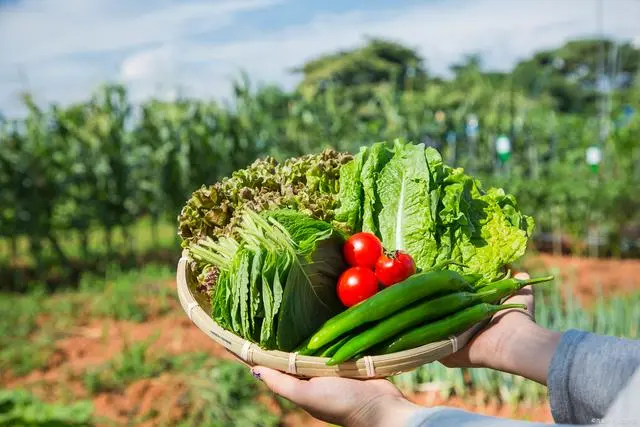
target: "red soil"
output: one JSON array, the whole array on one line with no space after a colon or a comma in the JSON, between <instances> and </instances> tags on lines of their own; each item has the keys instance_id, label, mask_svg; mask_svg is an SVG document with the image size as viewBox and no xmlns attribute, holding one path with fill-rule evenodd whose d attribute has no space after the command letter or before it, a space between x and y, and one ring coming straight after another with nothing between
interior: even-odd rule
<instances>
[{"instance_id":1,"label":"red soil","mask_svg":"<svg viewBox=\"0 0 640 427\"><path fill-rule=\"evenodd\" d=\"M579 300L588 304L597 296L598 288L606 295L618 295L640 290L640 260L634 259L625 260L613 259L599 259L570 256L556 256L548 254L540 254L527 258L524 263L528 270L549 271L553 274L557 274L561 280L563 288L571 289L573 293L577 295Z\"/></svg>"}]
</instances>

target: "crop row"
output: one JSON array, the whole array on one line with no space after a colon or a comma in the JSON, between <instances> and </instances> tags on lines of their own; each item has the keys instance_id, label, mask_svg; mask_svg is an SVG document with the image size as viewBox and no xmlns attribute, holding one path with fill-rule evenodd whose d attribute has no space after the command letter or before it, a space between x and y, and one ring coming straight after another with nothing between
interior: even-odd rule
<instances>
[{"instance_id":1,"label":"crop row","mask_svg":"<svg viewBox=\"0 0 640 427\"><path fill-rule=\"evenodd\" d=\"M156 225L164 218L174 222L179 210L194 189L213 182L261 156L271 155L279 159L316 151L328 146L353 153L362 144L400 137L437 146L449 163L465 167L489 185L500 185L516 195L523 210L536 218L538 231L574 236L576 251L587 237L604 237L611 253L632 253L634 241L625 238L639 222L640 199L633 196L640 183L640 118L614 128L602 146L603 160L597 172L585 163L585 150L597 141L598 123L589 117L562 115L525 98L517 100L527 112L514 126L505 109L508 99L502 92L471 94L466 98L444 93L380 90L353 98L344 91L329 89L310 99L269 86L252 90L247 81L236 83L230 104L190 99L171 101L152 100L138 106L131 103L123 86L104 86L85 101L64 107L54 105L39 108L28 95L24 98L30 113L22 119L0 121L0 238L6 238L14 250L20 237L27 237L34 259L47 247L63 262L68 258L58 236L69 229L80 235L83 252L89 252L88 231L96 226L105 230L105 247L112 247L114 229L122 227L125 232L141 215L148 215ZM509 160L497 155L495 141L499 135L510 132L512 150ZM479 126L473 135L465 133L469 113L477 114Z\"/></svg>"}]
</instances>

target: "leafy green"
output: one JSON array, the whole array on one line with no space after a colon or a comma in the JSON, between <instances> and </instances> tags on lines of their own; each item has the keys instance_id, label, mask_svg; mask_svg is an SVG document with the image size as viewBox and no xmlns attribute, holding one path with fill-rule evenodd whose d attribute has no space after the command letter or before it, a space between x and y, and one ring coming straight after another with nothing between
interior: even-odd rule
<instances>
[{"instance_id":1,"label":"leafy green","mask_svg":"<svg viewBox=\"0 0 640 427\"><path fill-rule=\"evenodd\" d=\"M419 268L428 269L437 263L451 259L466 265L466 268L450 267L455 269L481 273L488 279L494 278L502 267L523 255L534 225L532 218L523 214L518 207L514 197L494 188L484 191L479 181L466 174L462 168L452 168L444 163L438 151L422 144L413 144L395 140L392 148L386 143L377 143L371 146L366 157L361 153L357 154L352 162L344 166L344 170L350 172L358 162L364 161L360 178L363 187L362 216L362 230L375 233L381 238L385 248L390 250L401 249L410 252Z\"/></svg>"},{"instance_id":2,"label":"leafy green","mask_svg":"<svg viewBox=\"0 0 640 427\"><path fill-rule=\"evenodd\" d=\"M314 251L307 256L297 255L293 261L286 284L278 322L277 340L278 348L284 351L291 351L312 334L327 320L340 312L343 308L336 295L335 288L339 275L345 268L341 250L344 241L339 235L333 235L329 238L319 241Z\"/></svg>"},{"instance_id":3,"label":"leafy green","mask_svg":"<svg viewBox=\"0 0 640 427\"><path fill-rule=\"evenodd\" d=\"M406 144L396 141L394 145L394 153L393 157L382 170L378 179L378 195L383 205L379 215L379 231L384 247L390 250L405 250L411 254L419 268L427 268L433 264L437 253L437 244L435 238L435 224L430 213L430 199L429 190L430 176L423 145Z\"/></svg>"},{"instance_id":4,"label":"leafy green","mask_svg":"<svg viewBox=\"0 0 640 427\"><path fill-rule=\"evenodd\" d=\"M260 341L260 345L264 348L268 348L272 338L274 311L274 305L272 285L275 275L270 273L275 269L275 263L271 254L269 253L266 258L261 275L262 279L262 295L264 310L264 318L261 326ZM270 268L273 264L274 268Z\"/></svg>"},{"instance_id":5,"label":"leafy green","mask_svg":"<svg viewBox=\"0 0 640 427\"><path fill-rule=\"evenodd\" d=\"M388 143L379 143L373 145L370 149L366 160L363 165L360 179L361 179L363 188L362 231L377 233L379 229L378 215L382 207L380 200L377 193L377 187L376 183L380 172L387 162L391 159L392 151Z\"/></svg>"},{"instance_id":6,"label":"leafy green","mask_svg":"<svg viewBox=\"0 0 640 427\"><path fill-rule=\"evenodd\" d=\"M273 219L286 230L290 237L297 246L297 252L307 254L314 250L316 242L330 236L334 231L333 227L329 223L319 220L312 219L309 216L299 212L287 209L278 209L280 210L269 211L263 214L267 218Z\"/></svg>"},{"instance_id":7,"label":"leafy green","mask_svg":"<svg viewBox=\"0 0 640 427\"><path fill-rule=\"evenodd\" d=\"M243 217L244 207L258 213L276 208L291 208L321 220L332 220L337 205L338 181L341 166L353 158L350 154L338 152L332 149L327 149L322 152L288 159L281 163L270 157L257 160L246 168L235 171L231 177L225 178L209 186L203 186L192 193L191 197L183 207L178 218L178 233L182 240L182 247L189 248L207 236L218 238L224 236L238 237L235 232Z\"/></svg>"},{"instance_id":8,"label":"leafy green","mask_svg":"<svg viewBox=\"0 0 640 427\"><path fill-rule=\"evenodd\" d=\"M212 316L215 321L223 327L229 327L230 323L229 311L224 309L228 303L228 292L229 275L228 271L222 271L218 278L214 294L212 300Z\"/></svg>"},{"instance_id":9,"label":"leafy green","mask_svg":"<svg viewBox=\"0 0 640 427\"><path fill-rule=\"evenodd\" d=\"M240 336L259 343L261 347L268 349L276 348L288 351L307 338L325 321L343 309L336 295L335 288L339 274L345 269L342 257L342 246L346 236L330 224L293 210L278 209L259 213L246 210L236 231L240 239L234 243L219 244L208 241L196 248L195 253L214 267L220 269L218 282L213 300L213 318L222 326ZM231 259L224 251L234 251Z\"/></svg>"},{"instance_id":10,"label":"leafy green","mask_svg":"<svg viewBox=\"0 0 640 427\"><path fill-rule=\"evenodd\" d=\"M260 336L259 334L256 336L258 330L259 318L264 317L263 307L261 295L261 271L263 264L263 255L264 251L262 249L258 249L254 254L251 265L249 293L250 303L250 312L249 316L250 322L250 334L253 340L259 340Z\"/></svg>"},{"instance_id":11,"label":"leafy green","mask_svg":"<svg viewBox=\"0 0 640 427\"><path fill-rule=\"evenodd\" d=\"M363 186L360 177L368 148L362 147L355 159L341 168L340 173L340 189L337 198L340 202L340 206L335 212L335 221L344 223L350 230L361 229L362 214Z\"/></svg>"},{"instance_id":12,"label":"leafy green","mask_svg":"<svg viewBox=\"0 0 640 427\"><path fill-rule=\"evenodd\" d=\"M240 305L241 327L242 336L246 338L251 337L250 317L249 298L249 288L250 272L252 257L252 253L247 250L243 250L237 276L239 292Z\"/></svg>"}]
</instances>

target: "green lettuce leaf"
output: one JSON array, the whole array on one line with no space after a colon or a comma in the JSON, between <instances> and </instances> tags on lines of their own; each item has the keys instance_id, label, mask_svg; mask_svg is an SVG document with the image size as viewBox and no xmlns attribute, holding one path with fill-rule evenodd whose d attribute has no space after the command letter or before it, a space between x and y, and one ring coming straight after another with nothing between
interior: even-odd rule
<instances>
[{"instance_id":1,"label":"green lettuce leaf","mask_svg":"<svg viewBox=\"0 0 640 427\"><path fill-rule=\"evenodd\" d=\"M257 333L257 325L259 322L259 318L264 316L263 309L261 290L261 273L263 262L263 250L259 249L254 253L251 265L250 280L249 305L250 335L252 340L259 340L259 336Z\"/></svg>"},{"instance_id":2,"label":"green lettuce leaf","mask_svg":"<svg viewBox=\"0 0 640 427\"><path fill-rule=\"evenodd\" d=\"M296 245L299 253L307 254L314 250L316 242L329 237L334 231L333 227L329 223L311 218L307 215L303 213L289 209L282 209L266 212L263 216L274 219L278 224L282 225Z\"/></svg>"},{"instance_id":3,"label":"green lettuce leaf","mask_svg":"<svg viewBox=\"0 0 640 427\"><path fill-rule=\"evenodd\" d=\"M276 268L276 256L274 253L268 252L265 258L261 274L262 284L262 296L264 311L264 318L261 325L260 344L263 348L272 348L268 346L272 341L274 310L273 311L274 303L272 285L274 279Z\"/></svg>"},{"instance_id":4,"label":"green lettuce leaf","mask_svg":"<svg viewBox=\"0 0 640 427\"><path fill-rule=\"evenodd\" d=\"M430 199L429 188L431 180L423 145L403 144L396 140L393 157L382 170L377 182L378 196L382 204L382 208L379 215L379 221L380 233L384 247L390 250L404 250L411 254L419 268L427 268L433 264L437 254L437 243L435 237L435 225L430 210Z\"/></svg>"},{"instance_id":5,"label":"green lettuce leaf","mask_svg":"<svg viewBox=\"0 0 640 427\"><path fill-rule=\"evenodd\" d=\"M343 238L336 233L329 238L319 241L315 249L307 256L297 255L293 261L284 288L284 293L278 320L277 339L277 347L284 351L291 351L316 331L326 321L344 309L337 296L335 289L339 275L346 269L342 255Z\"/></svg>"},{"instance_id":6,"label":"green lettuce leaf","mask_svg":"<svg viewBox=\"0 0 640 427\"><path fill-rule=\"evenodd\" d=\"M238 273L238 281L240 301L240 310L241 320L242 336L247 339L250 339L251 335L249 299L250 291L249 287L250 275L250 271L252 260L252 253L248 251L243 251L243 254Z\"/></svg>"},{"instance_id":7,"label":"green lettuce leaf","mask_svg":"<svg viewBox=\"0 0 640 427\"><path fill-rule=\"evenodd\" d=\"M351 230L357 230L361 229L362 213L363 187L360 177L367 152L367 147L362 147L356 157L340 169L340 177L339 181L340 187L337 199L340 200L340 206L335 212L335 220L346 225Z\"/></svg>"},{"instance_id":8,"label":"green lettuce leaf","mask_svg":"<svg viewBox=\"0 0 640 427\"><path fill-rule=\"evenodd\" d=\"M382 208L382 204L378 196L376 183L381 170L388 162L392 156L391 146L386 143L376 143L370 148L368 156L363 166L360 178L362 183L363 189L362 226L362 231L369 232L380 236L378 218L379 213Z\"/></svg>"},{"instance_id":9,"label":"green lettuce leaf","mask_svg":"<svg viewBox=\"0 0 640 427\"><path fill-rule=\"evenodd\" d=\"M442 232L437 262L448 259L452 259L466 265L466 268L450 267L454 269L469 272L480 273L489 280L494 279L499 274L502 267L524 255L529 237L533 227L532 219L521 214L515 205L515 200L506 196L502 190L492 188L484 195L473 196L474 192L479 195L481 191L471 178L463 174L461 170L455 168L446 180L448 185L444 189L444 195L438 219L439 228Z\"/></svg>"},{"instance_id":10,"label":"green lettuce leaf","mask_svg":"<svg viewBox=\"0 0 640 427\"><path fill-rule=\"evenodd\" d=\"M230 319L228 310L223 309L227 306L227 297L229 278L228 272L224 270L221 271L217 280L214 294L212 300L212 317L221 327L228 328L229 326Z\"/></svg>"}]
</instances>

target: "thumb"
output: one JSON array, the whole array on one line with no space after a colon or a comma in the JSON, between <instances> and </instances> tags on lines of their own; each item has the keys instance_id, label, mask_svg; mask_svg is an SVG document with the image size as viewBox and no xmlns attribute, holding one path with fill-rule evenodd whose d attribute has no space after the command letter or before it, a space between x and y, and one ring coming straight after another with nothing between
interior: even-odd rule
<instances>
[{"instance_id":1,"label":"thumb","mask_svg":"<svg viewBox=\"0 0 640 427\"><path fill-rule=\"evenodd\" d=\"M289 400L298 402L304 399L303 388L305 381L299 379L276 370L261 366L256 366L251 369L253 376L259 379L265 383L267 387L277 394Z\"/></svg>"}]
</instances>

